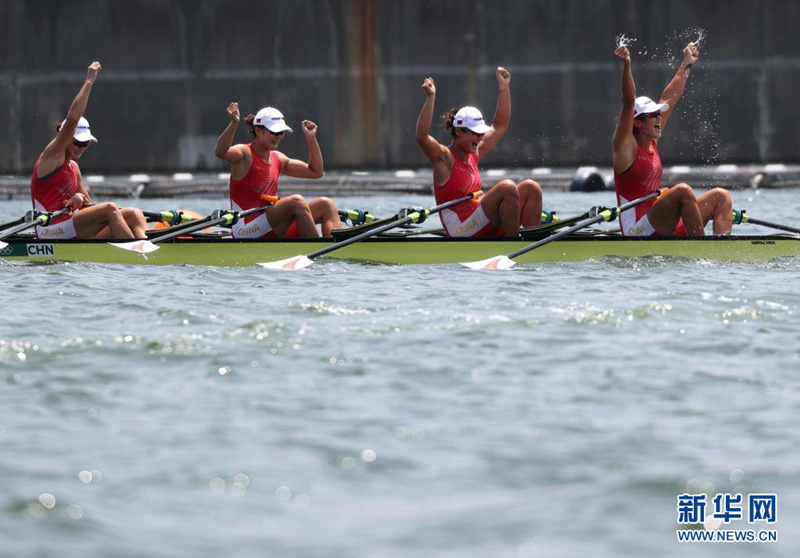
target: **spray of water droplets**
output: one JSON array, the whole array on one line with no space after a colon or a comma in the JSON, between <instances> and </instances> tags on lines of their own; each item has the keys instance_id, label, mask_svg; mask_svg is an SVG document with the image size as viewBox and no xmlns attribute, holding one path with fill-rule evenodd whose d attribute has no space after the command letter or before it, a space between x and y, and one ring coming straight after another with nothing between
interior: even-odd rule
<instances>
[{"instance_id":1,"label":"spray of water droplets","mask_svg":"<svg viewBox=\"0 0 800 558\"><path fill-rule=\"evenodd\" d=\"M618 35L615 37L616 47L618 48L624 46L629 46L638 39L627 37L624 33Z\"/></svg>"},{"instance_id":2,"label":"spray of water droplets","mask_svg":"<svg viewBox=\"0 0 800 558\"><path fill-rule=\"evenodd\" d=\"M681 144L686 145L686 149L681 148L679 156L692 160L699 160L708 165L717 164L723 155L724 145L720 137L718 127L720 94L711 84L712 80L707 69L701 72L696 72L692 79L693 85L684 95L679 113L683 115L684 125L691 123L692 130L690 142ZM660 68L673 72L683 60L683 49L689 42L699 49L704 45L708 36L707 30L699 27L692 27L666 35L663 44L654 46L642 44L636 54ZM616 47L632 45L637 39L620 34L615 37Z\"/></svg>"}]
</instances>

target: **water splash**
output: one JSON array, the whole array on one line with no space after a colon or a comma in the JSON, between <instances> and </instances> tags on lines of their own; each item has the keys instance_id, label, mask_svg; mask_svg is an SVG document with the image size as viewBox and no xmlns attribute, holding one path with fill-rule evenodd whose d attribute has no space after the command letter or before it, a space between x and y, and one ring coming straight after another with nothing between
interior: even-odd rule
<instances>
[{"instance_id":1,"label":"water splash","mask_svg":"<svg viewBox=\"0 0 800 558\"><path fill-rule=\"evenodd\" d=\"M687 30L689 35L697 35L697 39L690 42L692 43L695 47L699 49L701 44L705 39L707 35L707 31L702 28L695 28Z\"/></svg>"},{"instance_id":2,"label":"water splash","mask_svg":"<svg viewBox=\"0 0 800 558\"><path fill-rule=\"evenodd\" d=\"M616 48L624 46L628 46L632 45L632 43L638 40L635 38L628 37L623 33L615 36Z\"/></svg>"}]
</instances>

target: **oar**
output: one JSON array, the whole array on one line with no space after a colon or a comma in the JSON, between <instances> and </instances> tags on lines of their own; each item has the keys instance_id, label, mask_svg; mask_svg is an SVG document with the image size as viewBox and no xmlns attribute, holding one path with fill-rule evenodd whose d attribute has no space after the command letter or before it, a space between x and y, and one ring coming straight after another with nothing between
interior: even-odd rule
<instances>
[{"instance_id":1,"label":"oar","mask_svg":"<svg viewBox=\"0 0 800 558\"><path fill-rule=\"evenodd\" d=\"M749 223L779 230L800 234L800 229L783 225L752 218L746 214L746 210L740 210L737 216L737 210L734 210L734 224Z\"/></svg>"},{"instance_id":2,"label":"oar","mask_svg":"<svg viewBox=\"0 0 800 558\"><path fill-rule=\"evenodd\" d=\"M0 231L1 231L8 228L25 222L26 216L23 216L23 217L16 219L12 221L1 224L0 225Z\"/></svg>"},{"instance_id":3,"label":"oar","mask_svg":"<svg viewBox=\"0 0 800 558\"><path fill-rule=\"evenodd\" d=\"M3 240L25 230L38 226L47 226L52 223L53 219L62 215L69 211L69 207L67 206L53 213L42 213L33 211L29 213L33 219L31 220L12 227L3 231L0 235L0 250L8 246L9 245L1 240Z\"/></svg>"},{"instance_id":4,"label":"oar","mask_svg":"<svg viewBox=\"0 0 800 558\"><path fill-rule=\"evenodd\" d=\"M218 225L231 226L237 222L240 218L263 211L269 208L273 204L268 204L241 212L229 211L216 211L209 216L199 220L195 220L196 224L184 227L178 230L150 240L143 239L119 243L108 243L113 246L145 255L161 248L156 244L176 237L191 233L204 228Z\"/></svg>"},{"instance_id":5,"label":"oar","mask_svg":"<svg viewBox=\"0 0 800 558\"><path fill-rule=\"evenodd\" d=\"M314 259L364 239L372 237L390 229L407 224L421 222L431 215L453 206L478 197L483 194L481 190L471 194L442 204L429 209L423 209L409 213L390 222L364 232L358 235L305 255L299 255L287 259L258 264L267 269L298 270L310 266Z\"/></svg>"},{"instance_id":6,"label":"oar","mask_svg":"<svg viewBox=\"0 0 800 558\"><path fill-rule=\"evenodd\" d=\"M462 265L471 269L498 269L503 270L508 269L515 265L513 259L528 252L600 221L611 221L624 211L659 196L663 190L659 190L653 193L618 207L603 210L595 215L561 231L506 255L501 255L475 262L462 263Z\"/></svg>"}]
</instances>

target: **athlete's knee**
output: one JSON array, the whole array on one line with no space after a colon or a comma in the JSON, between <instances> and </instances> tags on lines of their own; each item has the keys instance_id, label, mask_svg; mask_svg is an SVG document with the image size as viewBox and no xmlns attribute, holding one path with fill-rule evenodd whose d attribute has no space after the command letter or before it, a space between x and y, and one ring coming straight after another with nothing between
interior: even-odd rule
<instances>
[{"instance_id":1,"label":"athlete's knee","mask_svg":"<svg viewBox=\"0 0 800 558\"><path fill-rule=\"evenodd\" d=\"M682 201L692 201L696 200L696 196L694 191L690 185L684 183L677 184L668 190L671 196L679 199Z\"/></svg>"},{"instance_id":2,"label":"athlete's knee","mask_svg":"<svg viewBox=\"0 0 800 558\"><path fill-rule=\"evenodd\" d=\"M723 188L718 188L711 189L710 193L712 193L717 201L718 204L732 205L732 197L729 191Z\"/></svg>"},{"instance_id":3,"label":"athlete's knee","mask_svg":"<svg viewBox=\"0 0 800 558\"><path fill-rule=\"evenodd\" d=\"M122 216L122 210L115 203L111 202L104 202L96 205L96 207L107 217L118 216Z\"/></svg>"},{"instance_id":4,"label":"athlete's knee","mask_svg":"<svg viewBox=\"0 0 800 558\"><path fill-rule=\"evenodd\" d=\"M297 194L293 194L288 196L280 198L286 205L290 204L294 205L301 204L307 204L306 199L301 195Z\"/></svg>"},{"instance_id":5,"label":"athlete's knee","mask_svg":"<svg viewBox=\"0 0 800 558\"><path fill-rule=\"evenodd\" d=\"M538 198L542 198L542 188L540 184L535 181L530 179L526 179L519 183L518 188L521 196Z\"/></svg>"},{"instance_id":6,"label":"athlete's knee","mask_svg":"<svg viewBox=\"0 0 800 558\"><path fill-rule=\"evenodd\" d=\"M146 226L147 221L141 209L129 207L124 209L122 214L126 216L126 221L132 222L136 225L142 225Z\"/></svg>"},{"instance_id":7,"label":"athlete's knee","mask_svg":"<svg viewBox=\"0 0 800 558\"><path fill-rule=\"evenodd\" d=\"M321 206L324 210L330 213L334 213L339 212L335 202L331 199L327 197L320 197L316 198L315 202Z\"/></svg>"},{"instance_id":8,"label":"athlete's knee","mask_svg":"<svg viewBox=\"0 0 800 558\"><path fill-rule=\"evenodd\" d=\"M505 179L497 183L492 189L503 195L504 198L512 198L519 199L519 191L515 182L509 179Z\"/></svg>"},{"instance_id":9,"label":"athlete's knee","mask_svg":"<svg viewBox=\"0 0 800 558\"><path fill-rule=\"evenodd\" d=\"M310 211L309 206L306 200L302 195L295 194L280 199L285 207L289 208L294 213Z\"/></svg>"}]
</instances>

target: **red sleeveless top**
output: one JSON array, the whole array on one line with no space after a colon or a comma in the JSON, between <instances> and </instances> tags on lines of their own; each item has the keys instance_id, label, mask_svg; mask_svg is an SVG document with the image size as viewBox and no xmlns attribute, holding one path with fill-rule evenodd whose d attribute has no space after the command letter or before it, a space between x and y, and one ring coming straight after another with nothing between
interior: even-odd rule
<instances>
[{"instance_id":1,"label":"red sleeveless top","mask_svg":"<svg viewBox=\"0 0 800 558\"><path fill-rule=\"evenodd\" d=\"M478 167L478 155L470 152L467 165L454 155L454 165L450 176L446 183L440 186L434 185L435 200L437 205L468 195L481 189L481 179ZM480 205L479 200L469 200L448 208L455 213L462 222L471 215Z\"/></svg>"},{"instance_id":2,"label":"red sleeveless top","mask_svg":"<svg viewBox=\"0 0 800 558\"><path fill-rule=\"evenodd\" d=\"M652 153L639 144L634 162L624 173L614 173L615 187L618 206L650 194L659 189L663 173L663 169L656 143L651 141ZM621 227L623 231L629 227L623 227L623 220L630 220L632 224L638 221L645 216L657 199L652 199L626 211L619 218Z\"/></svg>"},{"instance_id":3,"label":"red sleeveless top","mask_svg":"<svg viewBox=\"0 0 800 558\"><path fill-rule=\"evenodd\" d=\"M70 158L66 160L63 164L54 171L43 177L37 177L38 165L41 159L41 154L35 164L31 181L31 197L34 210L51 213L64 208L64 202L77 193L78 189L78 180L77 173ZM54 219L53 224L69 220L73 217L67 213Z\"/></svg>"},{"instance_id":4,"label":"red sleeveless top","mask_svg":"<svg viewBox=\"0 0 800 558\"><path fill-rule=\"evenodd\" d=\"M230 179L230 199L232 209L238 211L246 210L261 206L267 203L259 196L266 195L273 196L277 194L279 176L281 171L281 160L275 151L271 151L268 162L262 159L252 147L252 144L248 144L252 158L252 164L247 173L240 179ZM257 213L246 217L245 223L257 217Z\"/></svg>"}]
</instances>

